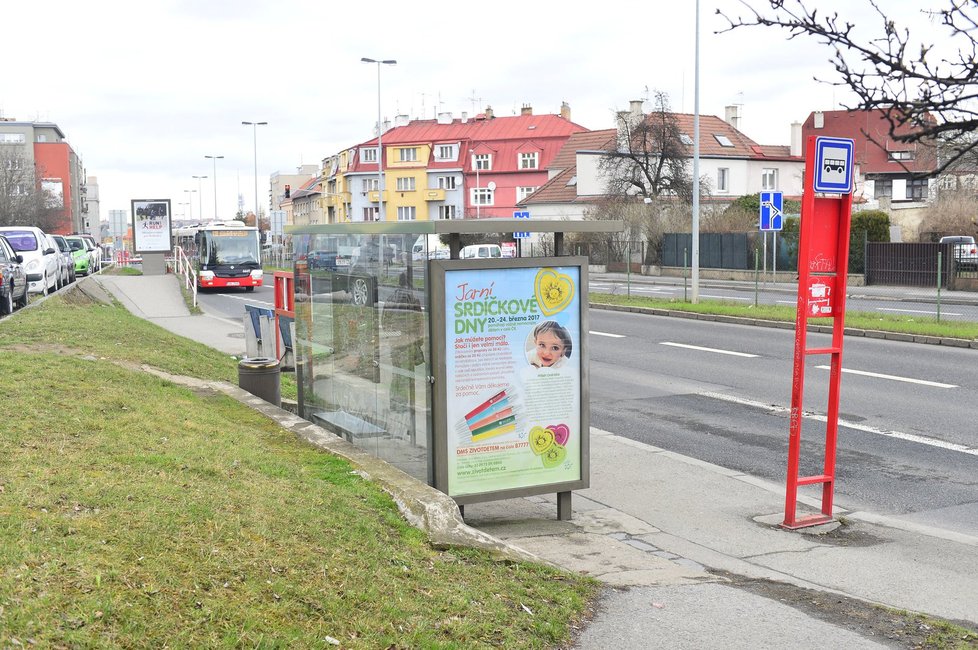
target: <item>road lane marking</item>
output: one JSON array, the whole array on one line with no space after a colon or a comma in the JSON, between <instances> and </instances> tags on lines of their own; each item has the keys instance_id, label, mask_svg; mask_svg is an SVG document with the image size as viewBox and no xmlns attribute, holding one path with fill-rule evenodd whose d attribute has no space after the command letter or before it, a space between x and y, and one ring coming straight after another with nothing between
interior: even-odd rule
<instances>
[{"instance_id":1,"label":"road lane marking","mask_svg":"<svg viewBox=\"0 0 978 650\"><path fill-rule=\"evenodd\" d=\"M596 331L589 331L589 334L599 336L614 338L625 338L625 335L621 335L615 334Z\"/></svg>"},{"instance_id":2,"label":"road lane marking","mask_svg":"<svg viewBox=\"0 0 978 650\"><path fill-rule=\"evenodd\" d=\"M661 345L676 347L695 350L742 357L753 358L757 357L758 355L746 353L718 349L671 342L660 342Z\"/></svg>"},{"instance_id":3,"label":"road lane marking","mask_svg":"<svg viewBox=\"0 0 978 650\"><path fill-rule=\"evenodd\" d=\"M937 448L978 456L978 449L922 435L910 434L863 425L846 421L840 418L838 422L838 426L864 432L926 445ZM790 414L790 408L756 401L720 393L705 392L699 394L709 398L764 410L774 414ZM805 411L801 416L805 419L821 422L827 422L827 416Z\"/></svg>"},{"instance_id":4,"label":"road lane marking","mask_svg":"<svg viewBox=\"0 0 978 650\"><path fill-rule=\"evenodd\" d=\"M931 381L871 372L843 368L841 372L852 374L917 384L940 388L956 388L959 386ZM830 370L830 366L824 365L819 365L815 368L821 369Z\"/></svg>"},{"instance_id":5,"label":"road lane marking","mask_svg":"<svg viewBox=\"0 0 978 650\"><path fill-rule=\"evenodd\" d=\"M934 311L888 308L879 308L878 311L891 312L909 313L931 315L935 315L939 312ZM947 316L960 316L963 314L951 312L941 312Z\"/></svg>"}]
</instances>

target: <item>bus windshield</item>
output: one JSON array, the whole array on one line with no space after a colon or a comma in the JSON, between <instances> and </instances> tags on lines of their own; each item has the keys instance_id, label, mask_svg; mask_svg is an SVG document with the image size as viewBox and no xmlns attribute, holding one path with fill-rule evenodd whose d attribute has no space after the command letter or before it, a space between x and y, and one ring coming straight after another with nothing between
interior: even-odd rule
<instances>
[{"instance_id":1,"label":"bus windshield","mask_svg":"<svg viewBox=\"0 0 978 650\"><path fill-rule=\"evenodd\" d=\"M207 266L260 264L259 240L257 231L251 230L210 230L199 232L198 250L201 254L201 262Z\"/></svg>"}]
</instances>

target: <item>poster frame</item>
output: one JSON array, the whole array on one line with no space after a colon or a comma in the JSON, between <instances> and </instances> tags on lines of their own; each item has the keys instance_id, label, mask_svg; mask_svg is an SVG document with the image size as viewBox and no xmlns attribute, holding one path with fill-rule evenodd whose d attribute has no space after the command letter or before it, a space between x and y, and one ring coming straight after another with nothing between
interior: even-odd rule
<instances>
[{"instance_id":1,"label":"poster frame","mask_svg":"<svg viewBox=\"0 0 978 650\"><path fill-rule=\"evenodd\" d=\"M135 199L131 201L130 224L132 228L133 244L133 250L135 254L156 253L164 253L172 251L173 233L173 224L171 203L170 199ZM146 247L149 245L141 235L137 226L137 209L142 206L154 203L160 203L165 204L166 208L166 216L165 214L167 235L165 248L153 247Z\"/></svg>"},{"instance_id":2,"label":"poster frame","mask_svg":"<svg viewBox=\"0 0 978 650\"><path fill-rule=\"evenodd\" d=\"M429 281L428 302L431 349L432 353L432 423L433 439L430 462L434 470L434 487L449 495L460 505L496 500L566 492L589 488L590 432L589 394L588 312L588 258L583 256L544 257L470 260L432 260L428 262L428 275ZM541 269L555 267L576 268L578 272L577 299L580 339L575 345L580 354L579 409L581 436L578 463L581 478L575 480L544 483L516 488L453 495L449 494L449 441L448 404L451 388L448 384L447 358L452 351L447 349L449 320L445 310L447 272L473 270Z\"/></svg>"}]
</instances>

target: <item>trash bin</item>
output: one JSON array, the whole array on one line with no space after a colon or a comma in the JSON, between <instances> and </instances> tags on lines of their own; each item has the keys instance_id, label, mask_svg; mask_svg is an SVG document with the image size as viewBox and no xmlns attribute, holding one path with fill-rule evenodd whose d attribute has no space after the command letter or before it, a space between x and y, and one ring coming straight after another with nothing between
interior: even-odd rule
<instances>
[{"instance_id":1,"label":"trash bin","mask_svg":"<svg viewBox=\"0 0 978 650\"><path fill-rule=\"evenodd\" d=\"M281 406L280 375L280 362L274 358L256 357L241 359L238 365L239 387L276 406Z\"/></svg>"}]
</instances>

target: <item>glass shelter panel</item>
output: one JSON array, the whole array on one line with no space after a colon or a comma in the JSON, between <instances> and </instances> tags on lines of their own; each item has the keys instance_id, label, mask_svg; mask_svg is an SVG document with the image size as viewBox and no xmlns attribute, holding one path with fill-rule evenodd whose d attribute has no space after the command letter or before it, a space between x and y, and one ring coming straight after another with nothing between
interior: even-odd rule
<instances>
[{"instance_id":1,"label":"glass shelter panel","mask_svg":"<svg viewBox=\"0 0 978 650\"><path fill-rule=\"evenodd\" d=\"M305 234L297 236L296 257L296 333L299 358L307 360L298 371L303 406L303 416L342 436L364 450L429 483L430 407L428 329L428 309L426 303L426 257L412 253L419 234L392 234Z\"/></svg>"}]
</instances>

